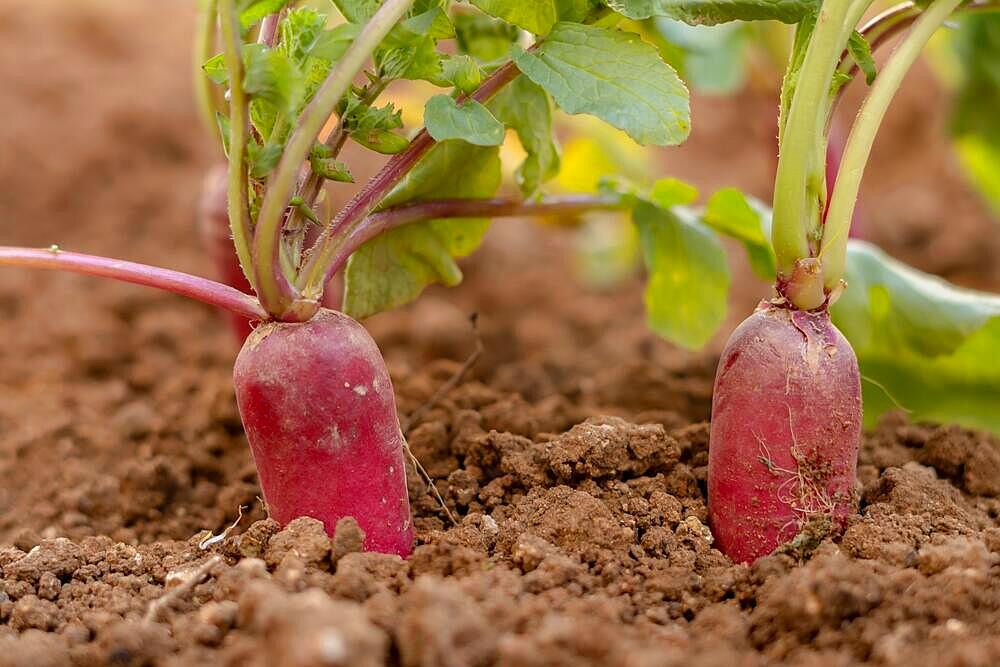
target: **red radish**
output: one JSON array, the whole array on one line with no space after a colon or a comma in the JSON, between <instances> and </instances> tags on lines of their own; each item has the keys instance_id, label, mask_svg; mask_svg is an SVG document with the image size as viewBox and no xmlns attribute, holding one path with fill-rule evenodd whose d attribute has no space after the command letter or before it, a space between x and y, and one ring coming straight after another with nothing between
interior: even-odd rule
<instances>
[{"instance_id":1,"label":"red radish","mask_svg":"<svg viewBox=\"0 0 1000 667\"><path fill-rule=\"evenodd\" d=\"M812 516L827 515L842 519L854 511L856 494L856 470L861 428L861 394L859 370L855 354L846 339L831 322L827 312L804 312L765 302L732 333L721 358L714 388L708 471L709 519L717 547L737 562L752 562L793 537Z\"/></svg>"},{"instance_id":2,"label":"red radish","mask_svg":"<svg viewBox=\"0 0 1000 667\"><path fill-rule=\"evenodd\" d=\"M341 313L324 309L306 323L295 324L271 322L258 327L247 339L234 365L234 381L240 412L257 469L270 516L282 524L302 515L321 520L331 536L338 519L352 515L366 533L365 549L408 556L414 543L404 465L404 440L400 430L391 380L377 345L359 323Z\"/></svg>"}]
</instances>

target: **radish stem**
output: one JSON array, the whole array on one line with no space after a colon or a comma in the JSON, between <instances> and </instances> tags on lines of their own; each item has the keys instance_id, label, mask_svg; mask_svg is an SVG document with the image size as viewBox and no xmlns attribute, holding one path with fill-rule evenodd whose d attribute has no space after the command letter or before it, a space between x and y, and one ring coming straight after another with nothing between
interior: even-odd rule
<instances>
[{"instance_id":1,"label":"radish stem","mask_svg":"<svg viewBox=\"0 0 1000 667\"><path fill-rule=\"evenodd\" d=\"M823 3L809 44L791 103L786 127L781 139L779 163L776 176L772 238L780 277L790 279L797 260L811 256L810 239L816 237L825 198L824 177L825 140L823 134L831 100L828 91L842 51L855 25L872 0L836 0ZM801 304L806 310L819 304Z\"/></svg>"},{"instance_id":2,"label":"radish stem","mask_svg":"<svg viewBox=\"0 0 1000 667\"><path fill-rule=\"evenodd\" d=\"M221 308L251 320L267 320L267 314L253 297L225 284L174 270L92 255L63 251L54 246L48 249L38 249L0 246L0 266L14 266L65 271L94 276L110 278L125 282L152 287L197 300L212 306Z\"/></svg>"},{"instance_id":3,"label":"radish stem","mask_svg":"<svg viewBox=\"0 0 1000 667\"><path fill-rule=\"evenodd\" d=\"M837 177L837 184L831 200L826 222L820 255L823 261L825 286L830 289L837 285L843 276L846 258L846 248L851 219L862 179L875 137L886 112L904 77L933 34L956 8L962 4L962 0L937 0L928 7L915 23L911 31L894 52L873 83L870 93L863 103L850 133Z\"/></svg>"},{"instance_id":4,"label":"radish stem","mask_svg":"<svg viewBox=\"0 0 1000 667\"><path fill-rule=\"evenodd\" d=\"M220 0L219 10L225 61L229 73L230 107L230 121L228 187L228 211L233 241L240 265L250 285L257 289L250 245L250 219L248 201L247 171L245 164L246 147L249 130L248 102L243 87L242 43L240 33L239 19L235 7L235 0Z\"/></svg>"},{"instance_id":5,"label":"radish stem","mask_svg":"<svg viewBox=\"0 0 1000 667\"><path fill-rule=\"evenodd\" d=\"M386 231L409 224L427 220L446 218L493 218L541 216L559 214L576 214L600 210L620 210L630 207L627 199L617 195L594 196L578 195L546 198L540 201L523 201L506 198L472 199L449 199L428 201L402 205L370 215L340 236L342 242L336 249L330 269L331 274L341 269L351 255L367 242Z\"/></svg>"},{"instance_id":6,"label":"radish stem","mask_svg":"<svg viewBox=\"0 0 1000 667\"><path fill-rule=\"evenodd\" d=\"M319 298L326 283L333 272L332 263L342 241L339 234L344 230L349 230L372 212L379 203L426 153L436 143L424 128L414 138L407 149L393 157L340 212L316 241L299 275L297 284L306 298ZM515 79L520 73L513 62L508 62L493 73L471 95L458 97L459 102L469 98L482 103L489 100L503 87Z\"/></svg>"},{"instance_id":7,"label":"radish stem","mask_svg":"<svg viewBox=\"0 0 1000 667\"><path fill-rule=\"evenodd\" d=\"M214 138L219 139L220 131L216 122L215 114L219 107L219 101L214 88L202 68L203 64L213 55L214 48L215 27L217 15L217 0L201 0L199 4L192 62L193 70L193 83L198 112L205 127Z\"/></svg>"},{"instance_id":8,"label":"radish stem","mask_svg":"<svg viewBox=\"0 0 1000 667\"><path fill-rule=\"evenodd\" d=\"M278 166L271 179L262 203L254 239L254 258L259 280L258 291L263 305L270 313L280 316L285 312L297 296L295 289L289 285L278 264L278 253L284 214L296 184L298 172L322 129L358 73L380 42L409 8L414 0L386 0L364 28L333 69L297 123L297 128L288 141Z\"/></svg>"}]
</instances>

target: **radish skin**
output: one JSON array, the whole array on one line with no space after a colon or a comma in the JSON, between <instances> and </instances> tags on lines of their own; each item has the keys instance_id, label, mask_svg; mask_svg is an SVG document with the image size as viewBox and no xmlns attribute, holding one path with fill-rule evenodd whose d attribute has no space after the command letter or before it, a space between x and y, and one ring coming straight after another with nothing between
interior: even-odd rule
<instances>
[{"instance_id":1,"label":"radish skin","mask_svg":"<svg viewBox=\"0 0 1000 667\"><path fill-rule=\"evenodd\" d=\"M298 324L270 322L257 327L247 338L234 366L234 381L238 404L270 516L283 525L300 516L310 516L323 522L330 536L340 518L353 516L366 534L365 549L407 556L412 552L413 536L404 465L405 447L398 420L392 383L378 347L361 325L339 312L323 309L309 322Z\"/></svg>"},{"instance_id":2,"label":"radish skin","mask_svg":"<svg viewBox=\"0 0 1000 667\"><path fill-rule=\"evenodd\" d=\"M808 520L822 514L842 521L856 509L856 470L862 419L860 375L855 354L846 339L831 322L828 313L795 311L766 301L732 333L720 360L713 396L708 473L709 520L716 546L735 562L751 563L791 539Z\"/></svg>"}]
</instances>

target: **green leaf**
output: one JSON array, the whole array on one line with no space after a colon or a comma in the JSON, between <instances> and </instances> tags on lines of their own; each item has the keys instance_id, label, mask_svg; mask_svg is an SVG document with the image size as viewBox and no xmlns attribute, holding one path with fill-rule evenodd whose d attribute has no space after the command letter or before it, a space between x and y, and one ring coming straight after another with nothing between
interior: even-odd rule
<instances>
[{"instance_id":1,"label":"green leaf","mask_svg":"<svg viewBox=\"0 0 1000 667\"><path fill-rule=\"evenodd\" d=\"M346 23L324 32L319 36L316 43L309 51L309 55L333 62L339 60L360 33L361 27L355 24Z\"/></svg>"},{"instance_id":2,"label":"green leaf","mask_svg":"<svg viewBox=\"0 0 1000 667\"><path fill-rule=\"evenodd\" d=\"M247 155L250 166L250 177L257 179L263 179L274 169L281 156L283 149L282 145L267 143L264 146L252 139L247 146Z\"/></svg>"},{"instance_id":3,"label":"green leaf","mask_svg":"<svg viewBox=\"0 0 1000 667\"><path fill-rule=\"evenodd\" d=\"M524 196L533 195L542 183L555 176L559 172L560 158L553 137L551 102L546 92L526 77L517 78L501 90L489 103L489 108L500 121L516 132L519 140L527 155L525 159L515 172L515 178Z\"/></svg>"},{"instance_id":4,"label":"green leaf","mask_svg":"<svg viewBox=\"0 0 1000 667\"><path fill-rule=\"evenodd\" d=\"M853 344L864 378L865 423L872 426L881 414L900 405L911 412L912 419L954 422L1000 432L1000 296L962 289L898 262L868 243L849 241L846 274L848 288L831 310L836 324Z\"/></svg>"},{"instance_id":5,"label":"green leaf","mask_svg":"<svg viewBox=\"0 0 1000 667\"><path fill-rule=\"evenodd\" d=\"M379 7L381 0L332 0L333 3L347 21L354 24L365 24L372 17Z\"/></svg>"},{"instance_id":6,"label":"green leaf","mask_svg":"<svg viewBox=\"0 0 1000 667\"><path fill-rule=\"evenodd\" d=\"M481 146L496 146L503 143L505 131L503 124L496 119L485 106L474 100L467 100L459 106L451 96L441 94L430 98L425 107L424 120L428 133L437 141L457 139Z\"/></svg>"},{"instance_id":7,"label":"green leaf","mask_svg":"<svg viewBox=\"0 0 1000 667\"><path fill-rule=\"evenodd\" d=\"M485 63L495 62L508 56L511 45L516 42L518 35L518 28L481 14L459 14L454 17L456 33L456 43L460 52L470 55Z\"/></svg>"},{"instance_id":8,"label":"green leaf","mask_svg":"<svg viewBox=\"0 0 1000 667\"><path fill-rule=\"evenodd\" d=\"M648 324L658 335L689 349L699 349L710 339L725 318L729 281L729 272L724 251L714 234L695 221L689 213L681 209L669 211L640 200L633 212L633 220L638 229L644 259L649 274L645 295Z\"/></svg>"},{"instance_id":9,"label":"green leaf","mask_svg":"<svg viewBox=\"0 0 1000 667\"><path fill-rule=\"evenodd\" d=\"M390 155L400 153L409 146L409 142L406 138L387 130L378 129L354 131L350 135L351 139L364 147L379 153Z\"/></svg>"},{"instance_id":10,"label":"green leaf","mask_svg":"<svg viewBox=\"0 0 1000 667\"><path fill-rule=\"evenodd\" d=\"M443 55L437 51L435 39L425 36L410 36L409 38L389 48L380 48L375 55L375 61L381 76L386 79L428 80L432 82L441 80Z\"/></svg>"},{"instance_id":11,"label":"green leaf","mask_svg":"<svg viewBox=\"0 0 1000 667\"><path fill-rule=\"evenodd\" d=\"M608 6L627 17L633 19L644 19L656 16L672 18L694 25L712 25L732 21L750 21L773 20L791 24L800 22L803 17L818 10L821 0L607 0Z\"/></svg>"},{"instance_id":12,"label":"green leaf","mask_svg":"<svg viewBox=\"0 0 1000 667\"><path fill-rule=\"evenodd\" d=\"M522 28L537 35L545 35L551 30L558 18L555 0L471 0L472 4L485 13Z\"/></svg>"},{"instance_id":13,"label":"green leaf","mask_svg":"<svg viewBox=\"0 0 1000 667\"><path fill-rule=\"evenodd\" d=\"M668 209L678 206L686 206L696 201L699 195L697 188L690 184L675 178L663 178L657 180L653 185L650 191L650 200L660 208Z\"/></svg>"},{"instance_id":14,"label":"green leaf","mask_svg":"<svg viewBox=\"0 0 1000 667\"><path fill-rule=\"evenodd\" d=\"M303 99L304 93L304 82L302 74L287 55L278 50L270 49L258 44L252 44L245 47L246 71L244 77L244 89L251 96L265 101L286 114L294 115Z\"/></svg>"},{"instance_id":15,"label":"green leaf","mask_svg":"<svg viewBox=\"0 0 1000 667\"><path fill-rule=\"evenodd\" d=\"M337 182L342 182L353 183L354 179L348 167L343 163L335 159L331 148L323 144L317 143L313 147L310 153L310 166L314 172L325 179Z\"/></svg>"},{"instance_id":16,"label":"green leaf","mask_svg":"<svg viewBox=\"0 0 1000 667\"><path fill-rule=\"evenodd\" d=\"M221 85L228 85L229 73L225 63L224 54L217 54L208 60L202 65L202 69L210 80L215 83Z\"/></svg>"},{"instance_id":17,"label":"green leaf","mask_svg":"<svg viewBox=\"0 0 1000 667\"><path fill-rule=\"evenodd\" d=\"M635 34L570 23L558 23L547 38L535 52L528 52L514 46L515 63L525 75L552 95L558 105L569 114L586 113L594 115L626 132L639 144L676 145L686 138L690 129L690 110L687 90L673 69L661 60L655 48L644 42Z\"/></svg>"},{"instance_id":18,"label":"green leaf","mask_svg":"<svg viewBox=\"0 0 1000 667\"><path fill-rule=\"evenodd\" d=\"M229 117L222 113L217 111L215 114L216 121L222 141L224 154L228 160L229 155L229 151L231 131L231 125Z\"/></svg>"},{"instance_id":19,"label":"green leaf","mask_svg":"<svg viewBox=\"0 0 1000 667\"><path fill-rule=\"evenodd\" d=\"M849 39L848 44L848 51L858 66L865 75L867 84L871 85L877 76L877 68L872 53L870 44L861 33L855 30Z\"/></svg>"},{"instance_id":20,"label":"green leaf","mask_svg":"<svg viewBox=\"0 0 1000 667\"><path fill-rule=\"evenodd\" d=\"M582 22L596 9L600 6L599 0L555 0L559 20L571 22Z\"/></svg>"},{"instance_id":21,"label":"green leaf","mask_svg":"<svg viewBox=\"0 0 1000 667\"><path fill-rule=\"evenodd\" d=\"M453 286L461 282L462 274L454 259L468 255L478 247L488 226L488 221L480 219L449 219L416 223L392 230L367 243L350 258L345 275L344 312L358 319L413 301L429 284L438 283ZM382 208L410 201L451 197L487 197L494 194L502 179L497 147L480 147L459 141L437 143L382 203Z\"/></svg>"},{"instance_id":22,"label":"green leaf","mask_svg":"<svg viewBox=\"0 0 1000 667\"><path fill-rule=\"evenodd\" d=\"M455 28L447 14L441 7L435 7L402 22L402 27L415 35L422 35L430 37L436 40L455 38Z\"/></svg>"},{"instance_id":23,"label":"green leaf","mask_svg":"<svg viewBox=\"0 0 1000 667\"><path fill-rule=\"evenodd\" d=\"M735 188L724 188L713 194L707 204L702 217L704 223L718 232L742 242L748 254L751 266L756 274L766 280L773 280L776 273L775 257L770 241L770 212L767 207L755 201L756 207L742 192Z\"/></svg>"},{"instance_id":24,"label":"green leaf","mask_svg":"<svg viewBox=\"0 0 1000 667\"><path fill-rule=\"evenodd\" d=\"M442 77L461 92L468 94L474 91L482 81L482 71L474 58L463 53L443 60Z\"/></svg>"},{"instance_id":25,"label":"green leaf","mask_svg":"<svg viewBox=\"0 0 1000 667\"><path fill-rule=\"evenodd\" d=\"M256 0L245 7L240 14L240 19L241 29L245 31L268 15L277 13L286 6L290 0Z\"/></svg>"},{"instance_id":26,"label":"green leaf","mask_svg":"<svg viewBox=\"0 0 1000 667\"><path fill-rule=\"evenodd\" d=\"M959 21L958 30L952 31L950 45L957 58L961 75L952 106L951 130L956 142L959 157L974 186L993 208L996 216L1000 218L1000 114L996 113L1000 105L1000 22L994 14L967 15Z\"/></svg>"}]
</instances>

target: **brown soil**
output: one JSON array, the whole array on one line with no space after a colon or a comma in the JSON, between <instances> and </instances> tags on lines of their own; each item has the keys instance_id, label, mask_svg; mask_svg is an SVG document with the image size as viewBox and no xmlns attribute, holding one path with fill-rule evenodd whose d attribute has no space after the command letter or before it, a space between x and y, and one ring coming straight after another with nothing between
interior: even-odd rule
<instances>
[{"instance_id":1,"label":"brown soil","mask_svg":"<svg viewBox=\"0 0 1000 667\"><path fill-rule=\"evenodd\" d=\"M643 326L641 298L634 284L608 293L589 292L570 279L568 238L522 225L502 224L458 291L433 290L415 305L369 322L389 361L404 416L416 409L452 374L474 345L466 317L477 310L486 351L472 375L410 429L409 442L460 523L454 527L416 475L409 480L420 543L410 561L358 552L358 528L345 520L331 541L312 520L299 520L281 531L264 518L229 379L234 349L216 313L168 295L69 276L3 271L0 283L0 627L0 665L370 665L436 666L525 665L995 665L1000 654L1000 440L956 427L912 424L893 416L864 438L862 456L863 512L839 535L819 523L783 551L751 567L735 566L713 548L705 522L704 484L713 353L684 354L655 339ZM192 230L198 184L213 155L193 117L187 78L189 2L16 0L0 7L0 73L7 99L0 131L1 242L69 247L209 272ZM964 188L939 132L944 112L928 107L926 88L903 97L876 157L865 195L891 205L866 207L872 236L909 261L970 284L998 288L996 233L982 208ZM696 134L688 148L662 154L666 170L710 187L734 184L767 193L771 136L747 109L766 115L772 101L748 94L735 101L698 100ZM731 319L740 319L764 286L741 280ZM198 542L234 522L241 504L250 509L228 538L203 550ZM925 71L913 85L932 85Z\"/></svg>"}]
</instances>

